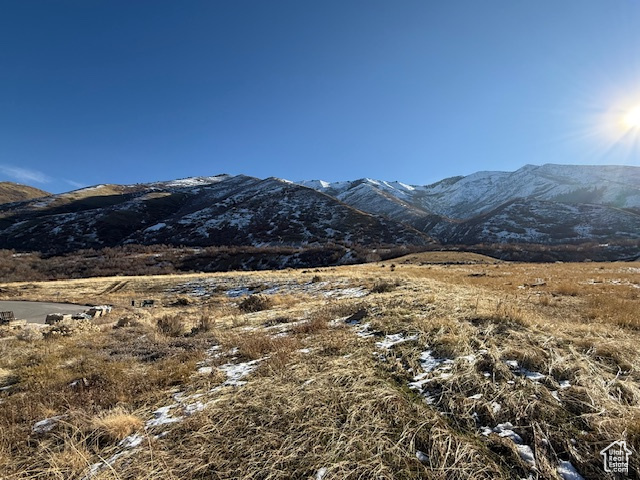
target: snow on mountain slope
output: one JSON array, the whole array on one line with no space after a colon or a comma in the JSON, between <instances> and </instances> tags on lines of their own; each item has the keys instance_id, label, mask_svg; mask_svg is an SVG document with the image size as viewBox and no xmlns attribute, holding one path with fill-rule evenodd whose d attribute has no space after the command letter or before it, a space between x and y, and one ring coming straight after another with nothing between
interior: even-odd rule
<instances>
[{"instance_id":1,"label":"snow on mountain slope","mask_svg":"<svg viewBox=\"0 0 640 480\"><path fill-rule=\"evenodd\" d=\"M329 183L318 180L295 183L275 178L261 179L243 175L220 175L132 185L99 185L47 197L0 205L0 247L56 253L80 249L133 244L272 246L335 245L347 246L406 245L426 246L434 238L444 243L462 244L512 242L551 244L585 242L636 241L640 239L640 167L602 166L528 165L514 172L480 172L464 177L453 177L424 187L371 179Z\"/></svg>"},{"instance_id":2,"label":"snow on mountain slope","mask_svg":"<svg viewBox=\"0 0 640 480\"><path fill-rule=\"evenodd\" d=\"M515 200L492 211L466 222L461 222L454 226L448 225L443 228L439 225L435 230L442 228L440 233L445 241L462 244L497 243L523 243L566 244L590 242L606 242L612 239L637 239L640 234L640 214L606 206L587 204L566 204L554 202L533 200Z\"/></svg>"},{"instance_id":3,"label":"snow on mountain slope","mask_svg":"<svg viewBox=\"0 0 640 480\"><path fill-rule=\"evenodd\" d=\"M333 195L351 205L372 213L391 215L398 215L398 203L391 200L387 202L369 202L373 191L393 197L412 209L456 219L467 219L492 210L503 204L518 198L527 198L568 203L590 203L625 208L640 208L640 168L628 166L584 166L547 164L541 166L527 165L514 172L478 172L467 176L448 179L426 186L405 185L399 182L389 182L367 179L351 182L330 183L319 181L305 182L301 184Z\"/></svg>"},{"instance_id":4,"label":"snow on mountain slope","mask_svg":"<svg viewBox=\"0 0 640 480\"><path fill-rule=\"evenodd\" d=\"M49 206L34 207L33 203L12 204L11 208L0 207L0 247L57 252L135 243L205 246L212 245L262 246L267 245L320 245L330 243L345 245L364 245L399 244L426 245L431 241L426 235L397 221L364 213L322 193L274 178L262 179L240 175L234 176L220 176L123 187L109 186L109 195L102 195L102 187L55 197Z\"/></svg>"}]
</instances>

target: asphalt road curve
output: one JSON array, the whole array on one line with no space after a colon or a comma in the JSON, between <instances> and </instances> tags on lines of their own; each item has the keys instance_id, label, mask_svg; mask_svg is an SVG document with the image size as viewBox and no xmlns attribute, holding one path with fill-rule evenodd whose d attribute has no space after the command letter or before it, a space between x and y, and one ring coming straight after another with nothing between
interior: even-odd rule
<instances>
[{"instance_id":1,"label":"asphalt road curve","mask_svg":"<svg viewBox=\"0 0 640 480\"><path fill-rule=\"evenodd\" d=\"M80 305L61 303L35 302L29 301L0 301L0 311L13 311L16 319L26 320L30 323L35 323L44 324L47 314L54 313L72 314L82 312L90 308L85 305Z\"/></svg>"}]
</instances>

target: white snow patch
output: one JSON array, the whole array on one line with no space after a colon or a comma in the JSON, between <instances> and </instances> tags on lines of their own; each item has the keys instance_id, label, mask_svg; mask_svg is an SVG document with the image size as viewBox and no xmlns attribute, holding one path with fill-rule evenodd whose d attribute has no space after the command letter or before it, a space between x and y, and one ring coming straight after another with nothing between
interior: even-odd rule
<instances>
[{"instance_id":1,"label":"white snow patch","mask_svg":"<svg viewBox=\"0 0 640 480\"><path fill-rule=\"evenodd\" d=\"M214 345L207 350L206 353L207 356L215 358L219 356L220 355L219 350L220 352L221 346L219 345Z\"/></svg>"},{"instance_id":2,"label":"white snow patch","mask_svg":"<svg viewBox=\"0 0 640 480\"><path fill-rule=\"evenodd\" d=\"M417 450L416 453L416 457L420 462L424 464L428 464L429 462L429 457L423 452L419 450Z\"/></svg>"},{"instance_id":3,"label":"white snow patch","mask_svg":"<svg viewBox=\"0 0 640 480\"><path fill-rule=\"evenodd\" d=\"M249 295L254 292L252 290L246 287L240 287L242 288L237 288L231 289L226 292L226 295L229 297L234 298L242 296Z\"/></svg>"},{"instance_id":4,"label":"white snow patch","mask_svg":"<svg viewBox=\"0 0 640 480\"><path fill-rule=\"evenodd\" d=\"M523 375L528 379L533 381L537 381L541 380L546 377L545 376L545 375L539 372L534 372L526 370L523 370Z\"/></svg>"},{"instance_id":5,"label":"white snow patch","mask_svg":"<svg viewBox=\"0 0 640 480\"><path fill-rule=\"evenodd\" d=\"M454 361L450 359L435 358L432 354L432 350L426 350L421 353L420 358L420 364L422 372L414 376L413 381L408 384L409 388L416 390L426 399L427 403L435 403L433 398L426 389L425 385L436 378L444 380L451 378L451 374L445 371L451 369ZM439 377L429 377L433 372L439 373Z\"/></svg>"},{"instance_id":6,"label":"white snow patch","mask_svg":"<svg viewBox=\"0 0 640 480\"><path fill-rule=\"evenodd\" d=\"M349 288L344 288L329 290L321 293L326 298L360 298L366 296L369 292L365 289L361 287L353 287Z\"/></svg>"},{"instance_id":7,"label":"white snow patch","mask_svg":"<svg viewBox=\"0 0 640 480\"><path fill-rule=\"evenodd\" d=\"M123 439L118 445L123 448L134 448L138 446L143 442L144 438L142 435L136 433L128 436Z\"/></svg>"},{"instance_id":8,"label":"white snow patch","mask_svg":"<svg viewBox=\"0 0 640 480\"><path fill-rule=\"evenodd\" d=\"M367 323L360 325L357 327L357 331L356 335L361 338L369 338L375 336L375 332L371 330L371 325L370 323Z\"/></svg>"},{"instance_id":9,"label":"white snow patch","mask_svg":"<svg viewBox=\"0 0 640 480\"><path fill-rule=\"evenodd\" d=\"M60 420L66 417L66 415L59 415L48 418L42 420L37 422L33 425L32 430L35 433L45 433L51 431Z\"/></svg>"},{"instance_id":10,"label":"white snow patch","mask_svg":"<svg viewBox=\"0 0 640 480\"><path fill-rule=\"evenodd\" d=\"M506 423L499 424L492 429L489 427L481 427L481 434L485 436L495 433L504 438L508 438L514 442L521 458L524 461L533 468L536 468L535 456L530 446L524 444L522 438L513 429L513 425L509 422L504 422Z\"/></svg>"},{"instance_id":11,"label":"white snow patch","mask_svg":"<svg viewBox=\"0 0 640 480\"><path fill-rule=\"evenodd\" d=\"M397 333L399 334L386 335L383 341L376 342L376 347L383 349L389 349L395 345L406 342L410 341L414 341L418 339L418 335L405 336L403 333Z\"/></svg>"},{"instance_id":12,"label":"white snow patch","mask_svg":"<svg viewBox=\"0 0 640 480\"><path fill-rule=\"evenodd\" d=\"M204 410L206 406L206 404L200 401L197 401L197 402L190 404L185 405L184 408L185 414L188 416L192 415L197 412Z\"/></svg>"},{"instance_id":13,"label":"white snow patch","mask_svg":"<svg viewBox=\"0 0 640 480\"><path fill-rule=\"evenodd\" d=\"M165 223L158 223L145 229L145 232L149 232L156 231L160 230L166 227L168 225Z\"/></svg>"},{"instance_id":14,"label":"white snow patch","mask_svg":"<svg viewBox=\"0 0 640 480\"><path fill-rule=\"evenodd\" d=\"M523 376L528 379L536 382L545 378L545 375L539 372L531 371L528 370L523 367L519 367L517 360L508 360L504 362L516 373Z\"/></svg>"},{"instance_id":15,"label":"white snow patch","mask_svg":"<svg viewBox=\"0 0 640 480\"><path fill-rule=\"evenodd\" d=\"M190 187L201 186L211 184L218 183L229 178L227 175L218 175L220 176L206 177L191 177L183 179L180 179L168 182L158 182L163 183L168 187Z\"/></svg>"},{"instance_id":16,"label":"white snow patch","mask_svg":"<svg viewBox=\"0 0 640 480\"><path fill-rule=\"evenodd\" d=\"M533 468L537 467L534 454L530 446L526 445L516 445L516 447L522 460Z\"/></svg>"},{"instance_id":17,"label":"white snow patch","mask_svg":"<svg viewBox=\"0 0 640 480\"><path fill-rule=\"evenodd\" d=\"M228 363L219 367L219 369L227 375L227 380L221 386L242 386L248 382L241 380L241 379L247 376L257 369L258 365L265 358L263 358L237 364Z\"/></svg>"},{"instance_id":18,"label":"white snow patch","mask_svg":"<svg viewBox=\"0 0 640 480\"><path fill-rule=\"evenodd\" d=\"M405 189L410 191L414 191L415 189L416 188L410 185L406 184L405 184L401 182L394 182L398 185Z\"/></svg>"},{"instance_id":19,"label":"white snow patch","mask_svg":"<svg viewBox=\"0 0 640 480\"><path fill-rule=\"evenodd\" d=\"M420 358L420 364L422 369L425 373L429 373L437 368L448 359L443 359L435 358L432 354L432 350L426 350L421 353Z\"/></svg>"},{"instance_id":20,"label":"white snow patch","mask_svg":"<svg viewBox=\"0 0 640 480\"><path fill-rule=\"evenodd\" d=\"M158 426L177 422L181 420L181 417L174 417L169 413L171 409L177 406L176 404L166 406L162 407L153 412L154 417L146 422L146 427L154 427Z\"/></svg>"},{"instance_id":21,"label":"white snow patch","mask_svg":"<svg viewBox=\"0 0 640 480\"><path fill-rule=\"evenodd\" d=\"M327 473L328 471L327 467L322 467L317 471L315 476L315 480L322 480Z\"/></svg>"},{"instance_id":22,"label":"white snow patch","mask_svg":"<svg viewBox=\"0 0 640 480\"><path fill-rule=\"evenodd\" d=\"M515 443L520 444L524 443L523 442L522 438L513 430L514 426L509 422L504 422L506 423L498 424L492 431L497 434L501 437L505 437L511 439Z\"/></svg>"},{"instance_id":23,"label":"white snow patch","mask_svg":"<svg viewBox=\"0 0 640 480\"><path fill-rule=\"evenodd\" d=\"M557 470L559 475L565 480L584 480L584 477L582 477L571 463L570 461L560 461Z\"/></svg>"}]
</instances>

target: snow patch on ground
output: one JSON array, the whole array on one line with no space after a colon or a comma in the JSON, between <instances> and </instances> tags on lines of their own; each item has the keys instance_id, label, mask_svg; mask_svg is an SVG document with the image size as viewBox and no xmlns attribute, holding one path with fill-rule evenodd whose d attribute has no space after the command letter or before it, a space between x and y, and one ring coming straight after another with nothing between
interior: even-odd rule
<instances>
[{"instance_id":1,"label":"snow patch on ground","mask_svg":"<svg viewBox=\"0 0 640 480\"><path fill-rule=\"evenodd\" d=\"M488 436L493 433L495 433L504 438L508 438L513 442L514 442L521 458L530 466L535 469L536 463L534 454L530 446L524 444L522 437L513 430L514 426L509 422L504 422L506 423L499 424L492 429L489 427L482 427L481 430L482 435Z\"/></svg>"},{"instance_id":2,"label":"snow patch on ground","mask_svg":"<svg viewBox=\"0 0 640 480\"><path fill-rule=\"evenodd\" d=\"M321 480L324 478L328 471L327 467L322 467L317 471L315 476L315 480Z\"/></svg>"},{"instance_id":3,"label":"snow patch on ground","mask_svg":"<svg viewBox=\"0 0 640 480\"><path fill-rule=\"evenodd\" d=\"M143 441L145 437L137 433L127 436L117 445L123 448L134 448L140 445Z\"/></svg>"},{"instance_id":4,"label":"snow patch on ground","mask_svg":"<svg viewBox=\"0 0 640 480\"><path fill-rule=\"evenodd\" d=\"M376 346L381 349L389 349L395 345L406 342L410 341L414 341L418 339L418 335L414 335L406 336L402 333L396 333L398 334L386 335L382 341L376 342Z\"/></svg>"},{"instance_id":5,"label":"snow patch on ground","mask_svg":"<svg viewBox=\"0 0 640 480\"><path fill-rule=\"evenodd\" d=\"M581 476L572 464L568 461L560 461L557 470L559 475L565 480L584 480L584 477Z\"/></svg>"},{"instance_id":6,"label":"snow patch on ground","mask_svg":"<svg viewBox=\"0 0 640 480\"><path fill-rule=\"evenodd\" d=\"M517 360L508 360L504 362L511 368L514 373L523 376L528 379L537 382L545 378L546 376L540 372L530 371L524 368L525 367L520 367Z\"/></svg>"},{"instance_id":7,"label":"snow patch on ground","mask_svg":"<svg viewBox=\"0 0 640 480\"><path fill-rule=\"evenodd\" d=\"M227 375L227 380L221 386L241 386L247 383L243 379L257 369L259 363L265 359L262 358L237 364L232 363L228 363L219 367L217 367Z\"/></svg>"},{"instance_id":8,"label":"snow patch on ground","mask_svg":"<svg viewBox=\"0 0 640 480\"><path fill-rule=\"evenodd\" d=\"M66 417L66 415L59 415L44 419L35 423L32 428L33 433L37 433L40 434L48 432L52 430L59 421Z\"/></svg>"},{"instance_id":9,"label":"snow patch on ground","mask_svg":"<svg viewBox=\"0 0 640 480\"><path fill-rule=\"evenodd\" d=\"M366 296L369 292L365 288L361 287L352 287L348 288L340 288L326 291L321 294L326 298L360 298Z\"/></svg>"},{"instance_id":10,"label":"snow patch on ground","mask_svg":"<svg viewBox=\"0 0 640 480\"><path fill-rule=\"evenodd\" d=\"M172 409L178 406L177 404L173 404L158 408L153 413L153 418L147 421L146 424L147 427L154 427L168 424L177 422L183 419L180 417L174 417L169 413Z\"/></svg>"},{"instance_id":11,"label":"snow patch on ground","mask_svg":"<svg viewBox=\"0 0 640 480\"><path fill-rule=\"evenodd\" d=\"M254 292L250 289L246 287L239 287L241 288L237 288L231 289L226 291L226 295L231 298L235 298L243 296L247 296L253 293Z\"/></svg>"}]
</instances>

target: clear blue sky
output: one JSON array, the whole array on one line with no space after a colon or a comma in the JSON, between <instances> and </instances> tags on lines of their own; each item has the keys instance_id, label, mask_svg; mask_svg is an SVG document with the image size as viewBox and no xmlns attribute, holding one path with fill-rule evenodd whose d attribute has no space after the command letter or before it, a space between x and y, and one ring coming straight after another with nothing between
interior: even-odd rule
<instances>
[{"instance_id":1,"label":"clear blue sky","mask_svg":"<svg viewBox=\"0 0 640 480\"><path fill-rule=\"evenodd\" d=\"M412 1L202 0L0 0L0 180L18 181L56 192L99 183L130 183L224 173L304 179L342 180L369 177L424 185L445 177L483 170L514 170L528 163L613 164L640 165L639 128L624 130L620 124L625 112L640 103L640 2L633 0L492 0Z\"/></svg>"}]
</instances>

